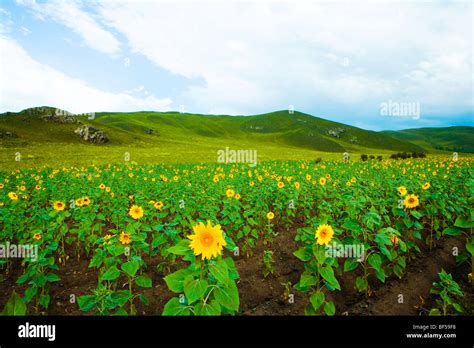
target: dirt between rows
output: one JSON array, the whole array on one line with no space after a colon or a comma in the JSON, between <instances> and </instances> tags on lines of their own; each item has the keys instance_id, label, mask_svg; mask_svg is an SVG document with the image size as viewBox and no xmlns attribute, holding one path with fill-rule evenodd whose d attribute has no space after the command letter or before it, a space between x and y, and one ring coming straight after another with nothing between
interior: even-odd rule
<instances>
[{"instance_id":1,"label":"dirt between rows","mask_svg":"<svg viewBox=\"0 0 474 348\"><path fill-rule=\"evenodd\" d=\"M467 308L468 314L473 314L474 295L467 278L469 271L468 265L456 266L453 248L457 247L460 251L464 250L463 239L450 237L439 242L432 250L423 249L416 259L408 262L406 272L403 279L393 278L387 279L384 284L375 279L369 278L372 290L371 296L367 298L355 289L356 271L338 277L342 291L326 292L326 297L334 301L337 315L426 315L434 305L434 298L430 293L432 283L438 279L438 273L443 269L453 274L455 280L460 283L465 296L462 304ZM279 231L270 245L264 245L261 240L253 249L251 256L227 254L234 259L241 278L237 281L240 298L240 315L304 315L304 309L309 303L308 296L288 287L297 283L304 268L303 263L292 254L299 247L294 240L295 231ZM40 313L51 315L88 315L79 310L77 303L71 303L71 298L89 294L97 285L97 271L88 268L89 258L70 258L56 273L61 277L60 281L52 284L50 289L51 301L47 313ZM152 278L154 287L142 290L150 302L147 307L136 300L138 315L161 315L165 303L176 294L169 291L163 279L165 274L157 271L156 267L160 261L158 257L144 257L148 267L147 272ZM9 273L3 272L3 280L0 284L0 309L4 306L13 291L23 294L26 286L15 283L23 271L18 261ZM272 250L274 254L274 273L264 277L262 271L262 261L264 250ZM128 289L124 279L123 289Z\"/></svg>"}]
</instances>

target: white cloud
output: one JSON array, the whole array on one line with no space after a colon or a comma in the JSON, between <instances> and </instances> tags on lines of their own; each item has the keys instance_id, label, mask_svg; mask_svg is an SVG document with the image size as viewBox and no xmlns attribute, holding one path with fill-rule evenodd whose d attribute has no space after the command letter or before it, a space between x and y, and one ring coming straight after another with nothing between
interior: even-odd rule
<instances>
[{"instance_id":1,"label":"white cloud","mask_svg":"<svg viewBox=\"0 0 474 348\"><path fill-rule=\"evenodd\" d=\"M121 93L115 94L92 87L78 79L72 78L46 65L37 62L28 55L26 51L13 40L0 35L0 49L2 53L0 57L0 111L19 111L28 107L43 106L55 106L76 113L107 111L124 111L151 110L166 111L171 109L171 98L159 99L154 96L139 98L133 96L128 93Z\"/></svg>"},{"instance_id":2,"label":"white cloud","mask_svg":"<svg viewBox=\"0 0 474 348\"><path fill-rule=\"evenodd\" d=\"M189 78L203 78L206 86L190 87L187 94L201 110L241 113L267 111L280 104L284 109L288 103L306 106L317 105L326 101L376 109L381 100L411 98L428 104L423 108L434 110L452 107L472 107L472 102L464 97L472 91L471 77L472 73L472 3L392 2L380 2L252 1L209 1L101 2L96 9L105 24L124 34L133 52L142 54L157 65L179 75Z\"/></svg>"},{"instance_id":3,"label":"white cloud","mask_svg":"<svg viewBox=\"0 0 474 348\"><path fill-rule=\"evenodd\" d=\"M35 0L17 0L17 3L28 7L33 11L37 18L44 20L53 20L68 27L82 37L86 45L103 53L114 55L120 51L120 43L113 34L108 31L101 25L97 22L91 14L81 9L81 2L73 0L68 1L58 0L54 0L40 3Z\"/></svg>"}]
</instances>

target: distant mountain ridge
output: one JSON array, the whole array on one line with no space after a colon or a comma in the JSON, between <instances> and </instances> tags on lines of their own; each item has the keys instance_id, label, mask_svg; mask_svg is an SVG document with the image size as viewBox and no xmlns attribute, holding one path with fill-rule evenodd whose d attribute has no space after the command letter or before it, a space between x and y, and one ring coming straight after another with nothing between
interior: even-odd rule
<instances>
[{"instance_id":1,"label":"distant mountain ridge","mask_svg":"<svg viewBox=\"0 0 474 348\"><path fill-rule=\"evenodd\" d=\"M251 116L204 115L173 112L151 112L147 111L127 113L109 112L75 116L63 110L58 112L52 106L26 109L17 113L9 112L0 114L0 134L10 133L14 136L0 136L0 142L9 145L27 145L31 143L83 143L82 139L73 135L79 123L99 129L107 135L110 141L107 146L121 145L158 146L164 142L190 146L197 142L203 144L207 142L238 145L240 141L270 144L328 152L362 152L372 149L395 151L420 152L454 147L469 151L473 148L472 127L455 127L432 129L375 132L320 118L296 111L291 114L286 110ZM56 119L53 114L65 116L66 122Z\"/></svg>"}]
</instances>

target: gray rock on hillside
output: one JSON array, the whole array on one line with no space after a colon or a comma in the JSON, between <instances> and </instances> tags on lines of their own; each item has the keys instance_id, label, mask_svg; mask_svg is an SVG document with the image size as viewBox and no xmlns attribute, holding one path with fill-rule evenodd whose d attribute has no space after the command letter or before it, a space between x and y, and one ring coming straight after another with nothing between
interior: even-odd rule
<instances>
[{"instance_id":1,"label":"gray rock on hillside","mask_svg":"<svg viewBox=\"0 0 474 348\"><path fill-rule=\"evenodd\" d=\"M106 134L102 131L98 129L88 126L82 126L78 128L73 132L78 135L84 140L94 144L102 144L108 142L109 140Z\"/></svg>"}]
</instances>

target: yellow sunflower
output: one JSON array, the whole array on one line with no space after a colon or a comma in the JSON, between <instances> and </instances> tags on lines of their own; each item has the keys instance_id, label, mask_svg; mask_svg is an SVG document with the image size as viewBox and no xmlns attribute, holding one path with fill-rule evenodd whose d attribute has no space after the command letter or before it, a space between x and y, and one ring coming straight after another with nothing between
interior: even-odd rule
<instances>
[{"instance_id":1,"label":"yellow sunflower","mask_svg":"<svg viewBox=\"0 0 474 348\"><path fill-rule=\"evenodd\" d=\"M82 200L83 200L83 204L87 206L88 205L92 202L91 201L89 197L83 197Z\"/></svg>"},{"instance_id":2,"label":"yellow sunflower","mask_svg":"<svg viewBox=\"0 0 474 348\"><path fill-rule=\"evenodd\" d=\"M309 181L311 180L311 175L309 174L306 175L306 180Z\"/></svg>"},{"instance_id":3,"label":"yellow sunflower","mask_svg":"<svg viewBox=\"0 0 474 348\"><path fill-rule=\"evenodd\" d=\"M227 189L226 194L226 195L228 198L232 198L235 194L235 191L231 189Z\"/></svg>"},{"instance_id":4,"label":"yellow sunflower","mask_svg":"<svg viewBox=\"0 0 474 348\"><path fill-rule=\"evenodd\" d=\"M294 185L296 189L299 189L300 187L300 183L299 182L295 182Z\"/></svg>"},{"instance_id":5,"label":"yellow sunflower","mask_svg":"<svg viewBox=\"0 0 474 348\"><path fill-rule=\"evenodd\" d=\"M275 216L273 212L268 212L267 214L267 218L270 220L272 220L274 217Z\"/></svg>"},{"instance_id":6,"label":"yellow sunflower","mask_svg":"<svg viewBox=\"0 0 474 348\"><path fill-rule=\"evenodd\" d=\"M163 202L159 201L154 203L154 208L159 209L157 210L161 210L162 209L164 205Z\"/></svg>"},{"instance_id":7,"label":"yellow sunflower","mask_svg":"<svg viewBox=\"0 0 474 348\"><path fill-rule=\"evenodd\" d=\"M84 202L82 198L79 198L81 199L77 199L75 202L75 205L79 207L82 207L84 204Z\"/></svg>"},{"instance_id":8,"label":"yellow sunflower","mask_svg":"<svg viewBox=\"0 0 474 348\"><path fill-rule=\"evenodd\" d=\"M209 220L206 226L201 222L194 226L193 227L194 234L187 237L191 240L190 247L196 256L202 255L202 260L206 259L210 260L211 258L216 257L222 253L223 248L226 244L220 225L213 226Z\"/></svg>"},{"instance_id":9,"label":"yellow sunflower","mask_svg":"<svg viewBox=\"0 0 474 348\"><path fill-rule=\"evenodd\" d=\"M323 225L319 225L316 231L315 237L316 237L318 246L319 245L328 245L328 244L332 239L334 234L334 230L333 229L330 225L324 224Z\"/></svg>"},{"instance_id":10,"label":"yellow sunflower","mask_svg":"<svg viewBox=\"0 0 474 348\"><path fill-rule=\"evenodd\" d=\"M319 179L319 181L320 185L324 186L326 182L326 178L322 177Z\"/></svg>"},{"instance_id":11,"label":"yellow sunflower","mask_svg":"<svg viewBox=\"0 0 474 348\"><path fill-rule=\"evenodd\" d=\"M100 184L99 188L103 190L103 188L104 190L106 186L104 184Z\"/></svg>"},{"instance_id":12,"label":"yellow sunflower","mask_svg":"<svg viewBox=\"0 0 474 348\"><path fill-rule=\"evenodd\" d=\"M401 195L405 195L407 194L407 190L404 186L400 186L399 188L398 186L398 191Z\"/></svg>"},{"instance_id":13,"label":"yellow sunflower","mask_svg":"<svg viewBox=\"0 0 474 348\"><path fill-rule=\"evenodd\" d=\"M136 205L133 205L130 209L129 211L129 215L134 219L140 219L144 214L144 209Z\"/></svg>"},{"instance_id":14,"label":"yellow sunflower","mask_svg":"<svg viewBox=\"0 0 474 348\"><path fill-rule=\"evenodd\" d=\"M55 201L53 204L53 206L54 210L59 211L63 211L65 208L65 204L63 202L59 201Z\"/></svg>"},{"instance_id":15,"label":"yellow sunflower","mask_svg":"<svg viewBox=\"0 0 474 348\"><path fill-rule=\"evenodd\" d=\"M410 209L413 208L417 207L419 204L419 200L417 196L412 194L410 194L405 198L404 203L405 207Z\"/></svg>"},{"instance_id":16,"label":"yellow sunflower","mask_svg":"<svg viewBox=\"0 0 474 348\"><path fill-rule=\"evenodd\" d=\"M42 239L42 234L38 233L36 233L33 235L33 239L38 240Z\"/></svg>"},{"instance_id":17,"label":"yellow sunflower","mask_svg":"<svg viewBox=\"0 0 474 348\"><path fill-rule=\"evenodd\" d=\"M121 232L119 239L119 240L123 245L127 245L131 243L131 239L130 235L124 232Z\"/></svg>"},{"instance_id":18,"label":"yellow sunflower","mask_svg":"<svg viewBox=\"0 0 474 348\"><path fill-rule=\"evenodd\" d=\"M235 194L235 199L240 200L241 196L240 194Z\"/></svg>"},{"instance_id":19,"label":"yellow sunflower","mask_svg":"<svg viewBox=\"0 0 474 348\"><path fill-rule=\"evenodd\" d=\"M14 192L9 192L8 195L9 198L14 201L18 200L18 197L16 193Z\"/></svg>"},{"instance_id":20,"label":"yellow sunflower","mask_svg":"<svg viewBox=\"0 0 474 348\"><path fill-rule=\"evenodd\" d=\"M252 181L248 184L252 187L255 185L254 181Z\"/></svg>"},{"instance_id":21,"label":"yellow sunflower","mask_svg":"<svg viewBox=\"0 0 474 348\"><path fill-rule=\"evenodd\" d=\"M280 181L279 183L278 181L278 185L277 185L279 189L283 188L285 185L284 183Z\"/></svg>"},{"instance_id":22,"label":"yellow sunflower","mask_svg":"<svg viewBox=\"0 0 474 348\"><path fill-rule=\"evenodd\" d=\"M425 190L429 189L430 188L430 184L431 183L427 182L426 183L422 185L422 189Z\"/></svg>"}]
</instances>

